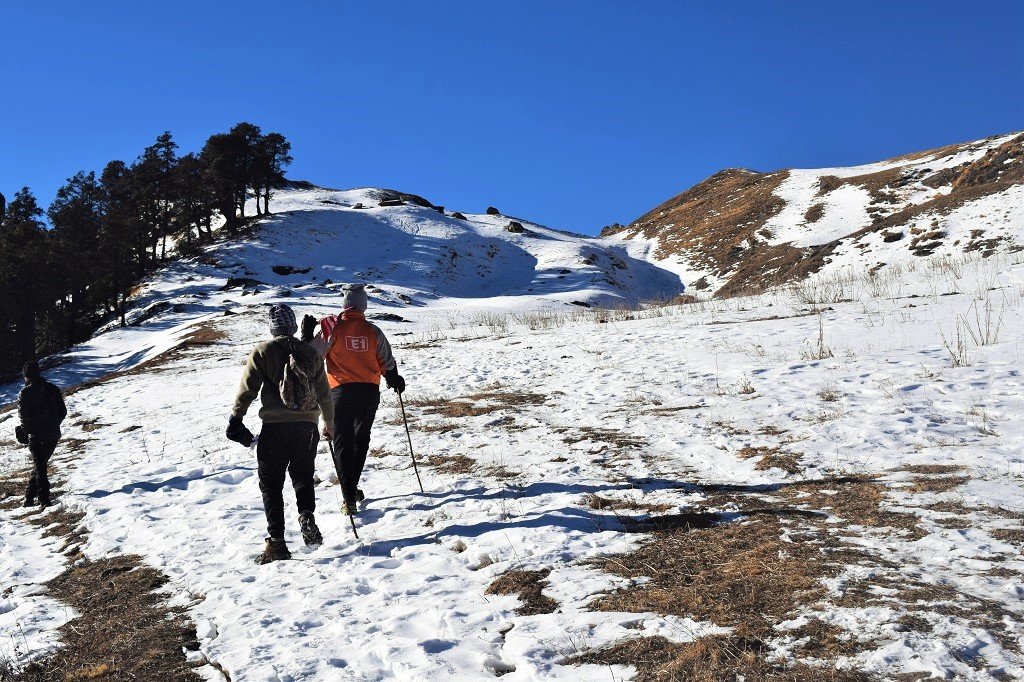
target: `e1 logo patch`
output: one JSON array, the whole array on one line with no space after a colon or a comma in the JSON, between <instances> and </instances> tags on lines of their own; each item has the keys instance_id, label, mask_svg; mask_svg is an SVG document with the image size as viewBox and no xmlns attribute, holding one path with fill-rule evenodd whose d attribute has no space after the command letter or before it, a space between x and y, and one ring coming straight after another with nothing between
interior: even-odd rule
<instances>
[{"instance_id":1,"label":"e1 logo patch","mask_svg":"<svg viewBox=\"0 0 1024 682\"><path fill-rule=\"evenodd\" d=\"M346 346L348 350L355 352L367 352L369 349L368 337L358 337L346 336Z\"/></svg>"}]
</instances>

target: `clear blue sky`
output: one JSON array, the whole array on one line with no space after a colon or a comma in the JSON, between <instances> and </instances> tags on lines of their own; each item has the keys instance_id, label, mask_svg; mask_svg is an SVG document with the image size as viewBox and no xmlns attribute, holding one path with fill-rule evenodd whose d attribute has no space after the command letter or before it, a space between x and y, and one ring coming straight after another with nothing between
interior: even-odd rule
<instances>
[{"instance_id":1,"label":"clear blue sky","mask_svg":"<svg viewBox=\"0 0 1024 682\"><path fill-rule=\"evenodd\" d=\"M334 187L385 186L414 192L458 210L481 211L488 205L553 226L590 233L613 221L625 222L723 167L777 168L856 164L914 150L1024 128L1024 2L614 2L597 0L410 2L303 1L5 2L0 22L0 190L8 196L27 184L48 204L61 181L79 169L100 169L110 158L130 159L167 128L185 149L197 149L207 135L245 119L286 135L294 143L291 176Z\"/></svg>"}]
</instances>

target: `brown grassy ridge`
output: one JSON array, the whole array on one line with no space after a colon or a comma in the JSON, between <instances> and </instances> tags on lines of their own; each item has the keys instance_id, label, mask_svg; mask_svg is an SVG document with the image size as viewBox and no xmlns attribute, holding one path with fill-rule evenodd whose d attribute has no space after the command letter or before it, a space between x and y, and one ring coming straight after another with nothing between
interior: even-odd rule
<instances>
[{"instance_id":1,"label":"brown grassy ridge","mask_svg":"<svg viewBox=\"0 0 1024 682\"><path fill-rule=\"evenodd\" d=\"M725 281L715 294L717 298L759 293L776 286L801 279L820 270L841 240L809 248L767 244L772 235L764 228L767 221L781 210L784 204L773 192L790 172L759 173L742 169L727 169L716 174L658 206L626 226L616 225L602 231L602 235L619 234L659 239L659 258L683 255L696 268L712 272ZM992 140L959 144L898 157L890 162L904 162L909 165L851 177L821 176L819 183L819 197L844 186L860 186L870 193L869 213L872 224L843 238L855 240L879 231L893 242L919 216L926 214L944 215L970 201L999 192L1024 181L1024 133L988 151L981 159L948 170L932 172L920 163L928 158L941 159ZM938 194L916 205L901 205L900 190L912 181L935 187L951 186L950 194ZM909 246L916 255L926 256L935 249L942 230L932 230L929 237ZM991 254L1000 243L998 239L982 239L977 235L960 248ZM820 202L811 206L804 217L809 224L821 219L824 210ZM1017 250L1020 245L1006 245Z\"/></svg>"}]
</instances>

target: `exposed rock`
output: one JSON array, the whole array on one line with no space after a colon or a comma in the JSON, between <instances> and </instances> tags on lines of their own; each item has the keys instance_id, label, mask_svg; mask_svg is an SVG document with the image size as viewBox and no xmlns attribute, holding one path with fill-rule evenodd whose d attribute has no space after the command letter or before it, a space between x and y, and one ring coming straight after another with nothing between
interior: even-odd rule
<instances>
[{"instance_id":1,"label":"exposed rock","mask_svg":"<svg viewBox=\"0 0 1024 682\"><path fill-rule=\"evenodd\" d=\"M496 208L492 206L489 206L486 210L486 214L491 215L501 215L500 211Z\"/></svg>"},{"instance_id":2,"label":"exposed rock","mask_svg":"<svg viewBox=\"0 0 1024 682\"><path fill-rule=\"evenodd\" d=\"M575 300L570 302L571 305L574 305L586 308L592 308L591 304L584 301L581 301Z\"/></svg>"},{"instance_id":3,"label":"exposed rock","mask_svg":"<svg viewBox=\"0 0 1024 682\"><path fill-rule=\"evenodd\" d=\"M366 316L369 319L381 321L404 322L411 322L399 315L392 313L382 312L384 313L373 313Z\"/></svg>"},{"instance_id":4,"label":"exposed rock","mask_svg":"<svg viewBox=\"0 0 1024 682\"><path fill-rule=\"evenodd\" d=\"M386 207L401 206L405 204L403 200L399 198L386 198L379 201L379 206Z\"/></svg>"},{"instance_id":5,"label":"exposed rock","mask_svg":"<svg viewBox=\"0 0 1024 682\"><path fill-rule=\"evenodd\" d=\"M453 218L461 220L468 220L466 216L460 212L453 212L451 215Z\"/></svg>"},{"instance_id":6,"label":"exposed rock","mask_svg":"<svg viewBox=\"0 0 1024 682\"><path fill-rule=\"evenodd\" d=\"M271 268L273 272L279 275L284 276L295 274L308 274L313 268L311 267L299 268L287 265L276 265Z\"/></svg>"},{"instance_id":7,"label":"exposed rock","mask_svg":"<svg viewBox=\"0 0 1024 682\"><path fill-rule=\"evenodd\" d=\"M225 285L221 286L219 291L225 291L237 288L253 287L266 284L264 282L254 279L246 277L229 277Z\"/></svg>"},{"instance_id":8,"label":"exposed rock","mask_svg":"<svg viewBox=\"0 0 1024 682\"><path fill-rule=\"evenodd\" d=\"M520 222L512 220L508 224L505 230L511 233L518 233L520 234L526 231L523 225Z\"/></svg>"}]
</instances>

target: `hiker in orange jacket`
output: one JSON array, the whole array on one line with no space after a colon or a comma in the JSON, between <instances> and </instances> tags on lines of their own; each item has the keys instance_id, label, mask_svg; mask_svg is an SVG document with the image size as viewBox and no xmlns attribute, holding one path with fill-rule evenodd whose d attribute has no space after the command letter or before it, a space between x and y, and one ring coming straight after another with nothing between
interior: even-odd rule
<instances>
[{"instance_id":1,"label":"hiker in orange jacket","mask_svg":"<svg viewBox=\"0 0 1024 682\"><path fill-rule=\"evenodd\" d=\"M379 328L365 319L368 297L362 284L351 284L343 287L343 311L340 317L330 316L320 321L318 332L315 318L305 315L302 325L302 340L313 346L325 360L328 378L335 409L333 433L325 432L334 441L334 457L347 511L354 514L358 511L357 504L366 498L358 486L369 448L371 430L380 398L379 379L384 378L388 387L400 393L405 391L405 380L399 375L388 339Z\"/></svg>"}]
</instances>

